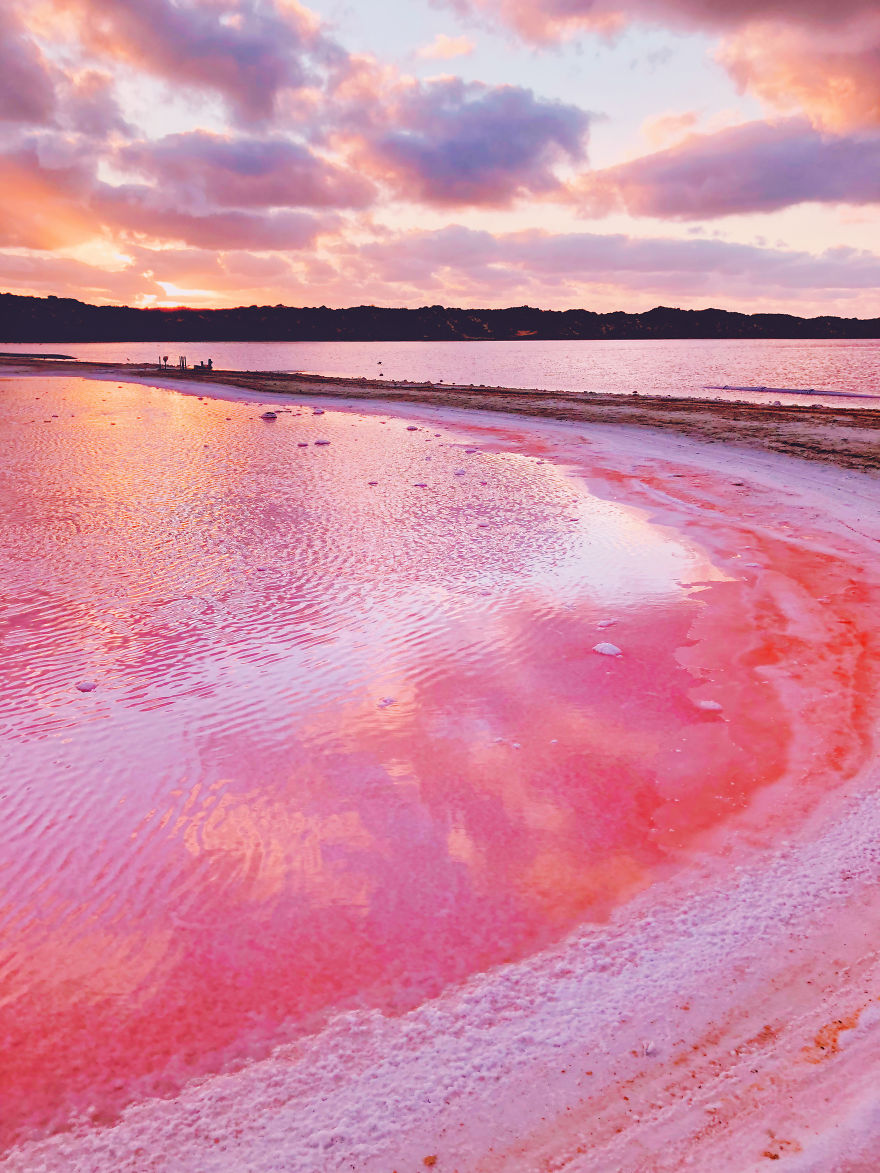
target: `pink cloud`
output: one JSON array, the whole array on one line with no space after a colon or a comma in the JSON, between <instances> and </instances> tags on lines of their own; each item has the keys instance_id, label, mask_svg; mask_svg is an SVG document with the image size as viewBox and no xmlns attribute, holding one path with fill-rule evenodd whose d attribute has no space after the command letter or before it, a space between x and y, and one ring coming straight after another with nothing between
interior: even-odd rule
<instances>
[{"instance_id":1,"label":"pink cloud","mask_svg":"<svg viewBox=\"0 0 880 1173\"><path fill-rule=\"evenodd\" d=\"M204 208L311 207L316 208L365 207L375 199L375 187L362 175L321 158L302 145L283 138L260 139L223 136L200 131L166 137L156 142L136 142L127 145L117 153L118 166L141 174L162 187L164 195L190 207Z\"/></svg>"},{"instance_id":2,"label":"pink cloud","mask_svg":"<svg viewBox=\"0 0 880 1173\"><path fill-rule=\"evenodd\" d=\"M55 88L50 68L39 48L10 8L0 7L0 121L27 124L44 124L50 121L55 111Z\"/></svg>"},{"instance_id":3,"label":"pink cloud","mask_svg":"<svg viewBox=\"0 0 880 1173\"><path fill-rule=\"evenodd\" d=\"M649 143L656 149L665 147L682 138L694 130L699 120L698 114L694 111L686 111L679 113L666 113L649 118L643 125L642 132Z\"/></svg>"},{"instance_id":4,"label":"pink cloud","mask_svg":"<svg viewBox=\"0 0 880 1173\"><path fill-rule=\"evenodd\" d=\"M692 135L673 147L606 170L584 174L572 188L572 197L585 215L599 216L622 210L632 215L685 219L702 219L735 214L770 211L805 202L863 204L880 203L880 135L842 137L820 133L805 119L791 119L776 123L752 122L708 135Z\"/></svg>"},{"instance_id":5,"label":"pink cloud","mask_svg":"<svg viewBox=\"0 0 880 1173\"><path fill-rule=\"evenodd\" d=\"M417 56L427 59L446 60L469 55L474 51L475 43L469 38L464 36L452 37L442 33L438 33L432 42L418 50Z\"/></svg>"},{"instance_id":6,"label":"pink cloud","mask_svg":"<svg viewBox=\"0 0 880 1173\"><path fill-rule=\"evenodd\" d=\"M162 284L205 291L203 300L210 304L353 304L420 305L433 303L497 306L526 303L561 308L584 306L595 309L645 309L658 302L696 308L718 303L735 310L873 315L880 313L880 256L840 248L820 255L709 240L678 240L578 233L556 236L538 231L494 235L454 225L440 231L393 234L362 247L340 237L326 259L316 259L309 249L295 257L193 249L131 247L131 265L116 274L49 257L29 258L0 253L9 288L24 292L59 292L122 301L153 296Z\"/></svg>"},{"instance_id":7,"label":"pink cloud","mask_svg":"<svg viewBox=\"0 0 880 1173\"><path fill-rule=\"evenodd\" d=\"M880 283L880 256L841 248L818 256L792 250L769 249L714 240L683 240L631 237L621 234L574 233L554 235L536 230L498 235L454 226L436 232L407 234L363 248L362 252L384 280L428 282L457 274L476 286L497 289L529 281L614 285L618 288L672 294L742 292L768 286L777 290L800 291L832 290L857 291L874 290Z\"/></svg>"},{"instance_id":8,"label":"pink cloud","mask_svg":"<svg viewBox=\"0 0 880 1173\"><path fill-rule=\"evenodd\" d=\"M164 296L164 290L141 270L128 266L116 271L68 258L31 254L5 252L0 255L5 287L21 293L42 296L50 294L100 303L111 302L133 304L148 298Z\"/></svg>"},{"instance_id":9,"label":"pink cloud","mask_svg":"<svg viewBox=\"0 0 880 1173\"><path fill-rule=\"evenodd\" d=\"M76 158L76 146L59 137L24 146L0 156L0 247L19 247L45 250L70 247L109 233L112 238L180 242L201 248L248 249L259 251L298 250L311 246L320 234L337 229L337 219L329 212L320 217L301 210L254 211L192 206L177 192L133 183L114 187L97 180L93 160Z\"/></svg>"},{"instance_id":10,"label":"pink cloud","mask_svg":"<svg viewBox=\"0 0 880 1173\"><path fill-rule=\"evenodd\" d=\"M248 121L272 117L280 91L309 85L320 70L344 61L346 55L324 35L317 20L293 0L216 0L210 3L180 0L48 0L60 12L74 12L78 31L84 47L109 62L124 62L169 81L172 85L219 93L237 116Z\"/></svg>"},{"instance_id":11,"label":"pink cloud","mask_svg":"<svg viewBox=\"0 0 880 1173\"><path fill-rule=\"evenodd\" d=\"M504 206L520 195L548 192L560 187L554 169L559 162L583 160L590 115L575 106L538 99L530 90L512 86L492 87L451 78L397 87L378 119L361 131L362 158L405 198L441 205Z\"/></svg>"},{"instance_id":12,"label":"pink cloud","mask_svg":"<svg viewBox=\"0 0 880 1173\"><path fill-rule=\"evenodd\" d=\"M880 17L875 0L842 0L834 5L825 0L743 0L720 3L715 0L449 0L457 7L467 7L486 12L515 29L526 40L545 44L580 32L611 33L632 22L647 22L675 29L704 31L722 37L718 57L740 85L781 110L800 109L819 122L839 129L880 125Z\"/></svg>"},{"instance_id":13,"label":"pink cloud","mask_svg":"<svg viewBox=\"0 0 880 1173\"><path fill-rule=\"evenodd\" d=\"M747 24L776 20L822 28L836 27L851 19L876 14L876 0L843 0L833 5L826 0L777 0L769 6L765 0L731 0L723 5L714 0L454 0L454 7L486 11L511 26L527 39L538 41L551 41L583 29L601 32L613 31L635 20L679 28L695 28L719 31L737 29Z\"/></svg>"},{"instance_id":14,"label":"pink cloud","mask_svg":"<svg viewBox=\"0 0 880 1173\"><path fill-rule=\"evenodd\" d=\"M336 226L333 218L320 218L301 211L277 211L266 214L235 210L195 212L165 202L163 195L150 188L134 185L115 187L100 185L93 193L90 204L96 219L112 232L130 238L180 242L204 249L247 249L259 251L298 250L312 245L319 234Z\"/></svg>"}]
</instances>

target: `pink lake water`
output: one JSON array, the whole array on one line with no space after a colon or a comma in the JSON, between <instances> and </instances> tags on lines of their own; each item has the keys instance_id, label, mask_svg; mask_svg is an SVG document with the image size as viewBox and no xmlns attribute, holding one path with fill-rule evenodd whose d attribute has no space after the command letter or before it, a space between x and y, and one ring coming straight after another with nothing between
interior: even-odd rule
<instances>
[{"instance_id":1,"label":"pink lake water","mask_svg":"<svg viewBox=\"0 0 880 1173\"><path fill-rule=\"evenodd\" d=\"M164 353L176 365L178 355L185 355L191 365L212 357L215 369L297 371L341 377L383 377L389 379L585 392L710 397L760 402L805 403L877 408L880 397L880 340L683 339L679 340L630 340L447 342L231 342L2 344L3 351L62 352L84 361L153 363ZM816 391L809 396L783 391L760 392L706 390L712 386L785 388Z\"/></svg>"},{"instance_id":2,"label":"pink lake water","mask_svg":"<svg viewBox=\"0 0 880 1173\"><path fill-rule=\"evenodd\" d=\"M582 923L602 924L626 901L718 844L723 829L748 819L762 794L799 778L786 818L860 761L865 700L857 688L872 615L863 586L840 553L795 537L769 495L664 461L630 472L607 466L574 431L567 445L523 422L439 422L293 404L265 423L259 407L108 380L0 379L0 1001L2 1145L38 1138L84 1118L100 1128L135 1100L176 1094L191 1078L235 1068L353 1008L399 1015L474 975L536 953ZM801 706L834 693L835 709L802 726ZM763 813L749 834L771 836L780 817ZM621 656L595 652L613 642Z\"/></svg>"}]
</instances>

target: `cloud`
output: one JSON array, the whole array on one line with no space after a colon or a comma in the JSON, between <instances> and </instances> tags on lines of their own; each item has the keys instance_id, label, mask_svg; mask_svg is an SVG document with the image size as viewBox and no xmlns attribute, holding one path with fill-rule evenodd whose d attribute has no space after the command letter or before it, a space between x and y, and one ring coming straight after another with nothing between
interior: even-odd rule
<instances>
[{"instance_id":1,"label":"cloud","mask_svg":"<svg viewBox=\"0 0 880 1173\"><path fill-rule=\"evenodd\" d=\"M741 89L751 91L770 105L783 110L801 109L818 125L839 130L880 127L880 13L871 18L819 33L778 23L748 28L726 39L719 52L719 57Z\"/></svg>"},{"instance_id":2,"label":"cloud","mask_svg":"<svg viewBox=\"0 0 880 1173\"><path fill-rule=\"evenodd\" d=\"M0 155L0 246L51 250L79 244L96 236L99 229L89 211L88 203L93 183L93 172L89 163L62 157L47 161L41 159L36 145L28 144Z\"/></svg>"},{"instance_id":3,"label":"cloud","mask_svg":"<svg viewBox=\"0 0 880 1173\"><path fill-rule=\"evenodd\" d=\"M85 49L109 63L124 63L167 80L173 86L220 93L236 116L248 122L272 117L280 91L309 85L322 69L343 63L346 55L324 35L316 18L294 0L213 0L209 3L187 0L47 0L59 14L74 13L77 33Z\"/></svg>"},{"instance_id":4,"label":"cloud","mask_svg":"<svg viewBox=\"0 0 880 1173\"><path fill-rule=\"evenodd\" d=\"M590 115L577 107L539 99L529 90L512 86L489 87L480 83L466 83L454 77L400 86L383 111L384 124L375 124L363 134L363 156L370 166L388 180L402 197L438 205L505 206L519 195L547 193L560 187L554 169L559 162L583 160Z\"/></svg>"},{"instance_id":5,"label":"cloud","mask_svg":"<svg viewBox=\"0 0 880 1173\"><path fill-rule=\"evenodd\" d=\"M155 142L143 141L128 144L117 153L116 165L150 179L177 203L196 208L256 208L261 207L362 208L374 201L375 187L358 173L321 158L304 146L283 138L241 138L196 131L168 136Z\"/></svg>"},{"instance_id":6,"label":"cloud","mask_svg":"<svg viewBox=\"0 0 880 1173\"><path fill-rule=\"evenodd\" d=\"M321 234L337 229L337 219L331 212L320 216L304 211L258 211L189 207L175 200L176 193L140 184L109 185L98 180L92 159L77 157L76 144L60 138L39 140L0 155L0 246L46 250L74 247L108 233L112 239L181 242L201 248L262 250L298 250L310 247Z\"/></svg>"},{"instance_id":7,"label":"cloud","mask_svg":"<svg viewBox=\"0 0 880 1173\"><path fill-rule=\"evenodd\" d=\"M302 211L280 211L267 214L235 210L194 212L166 203L162 193L141 185L100 186L91 197L90 206L97 221L109 230L126 238L181 242L204 249L297 250L311 246L319 234L336 226L336 220L331 217L320 218Z\"/></svg>"},{"instance_id":8,"label":"cloud","mask_svg":"<svg viewBox=\"0 0 880 1173\"><path fill-rule=\"evenodd\" d=\"M475 42L466 36L451 37L439 32L429 45L424 46L417 51L417 56L427 59L445 60L470 55L475 49Z\"/></svg>"},{"instance_id":9,"label":"cloud","mask_svg":"<svg viewBox=\"0 0 880 1173\"><path fill-rule=\"evenodd\" d=\"M714 304L750 312L761 309L777 312L876 314L880 311L876 290L880 275L880 256L838 248L821 255L710 240L680 240L586 233L552 234L535 230L497 235L456 225L437 231L400 234L359 249L356 258L358 280L379 304L446 304L496 306L527 303L563 308L582 306L597 309L644 309L658 302L696 308ZM350 292L342 304L351 304L353 281L339 287Z\"/></svg>"},{"instance_id":10,"label":"cloud","mask_svg":"<svg viewBox=\"0 0 880 1173\"><path fill-rule=\"evenodd\" d=\"M546 44L583 32L610 34L633 22L648 22L679 31L698 31L721 37L717 56L739 84L779 110L800 109L821 124L839 128L880 126L880 13L875 0L773 0L731 0L722 4L715 0L449 0L455 6L480 11L512 27L527 41Z\"/></svg>"},{"instance_id":11,"label":"cloud","mask_svg":"<svg viewBox=\"0 0 880 1173\"><path fill-rule=\"evenodd\" d=\"M127 266L115 271L70 258L11 252L0 252L0 264L4 277L4 287L25 294L44 296L48 294L101 303L110 302L132 304L147 298L163 296L164 290L139 268Z\"/></svg>"},{"instance_id":12,"label":"cloud","mask_svg":"<svg viewBox=\"0 0 880 1173\"><path fill-rule=\"evenodd\" d=\"M572 195L584 215L599 216L623 210L632 215L684 219L703 219L735 214L770 211L805 202L862 204L880 203L880 134L844 137L820 133L805 119L787 119L776 123L752 122L708 135L692 135L674 147L601 171L585 174L572 187Z\"/></svg>"},{"instance_id":13,"label":"cloud","mask_svg":"<svg viewBox=\"0 0 880 1173\"><path fill-rule=\"evenodd\" d=\"M771 5L764 0L734 0L721 4L716 0L455 0L454 7L486 12L514 28L526 39L539 42L555 40L583 29L608 33L636 20L671 27L725 32L750 24L776 20L822 29L838 26L850 20L868 16L876 12L876 0L842 0L833 6L826 0L775 0Z\"/></svg>"},{"instance_id":14,"label":"cloud","mask_svg":"<svg viewBox=\"0 0 880 1173\"><path fill-rule=\"evenodd\" d=\"M55 86L50 68L37 45L10 8L0 7L0 122L43 125L50 121L55 111Z\"/></svg>"},{"instance_id":15,"label":"cloud","mask_svg":"<svg viewBox=\"0 0 880 1173\"><path fill-rule=\"evenodd\" d=\"M583 306L595 309L645 309L659 302L699 308L714 304L745 311L857 314L870 317L879 313L880 255L838 248L820 255L711 240L682 240L576 233L555 236L541 231L496 234L453 225L438 231L393 233L363 246L340 236L322 259L309 250L293 255L255 255L232 250L128 247L132 263L116 273L58 258L0 254L7 288L27 292L52 292L124 301L154 297L167 301L166 284L172 300L197 300L211 304L360 304L420 305L432 303L496 306L527 303L564 308ZM182 299L175 291L205 291Z\"/></svg>"},{"instance_id":16,"label":"cloud","mask_svg":"<svg viewBox=\"0 0 880 1173\"><path fill-rule=\"evenodd\" d=\"M656 149L667 146L676 141L681 139L694 130L698 123L699 117L696 111L686 111L678 113L667 113L654 116L646 120L642 127L642 133L649 143Z\"/></svg>"},{"instance_id":17,"label":"cloud","mask_svg":"<svg viewBox=\"0 0 880 1173\"><path fill-rule=\"evenodd\" d=\"M87 69L65 80L61 87L58 122L69 131L95 139L103 139L113 134L127 136L133 134L133 128L124 120L114 93L114 78L101 70Z\"/></svg>"}]
</instances>

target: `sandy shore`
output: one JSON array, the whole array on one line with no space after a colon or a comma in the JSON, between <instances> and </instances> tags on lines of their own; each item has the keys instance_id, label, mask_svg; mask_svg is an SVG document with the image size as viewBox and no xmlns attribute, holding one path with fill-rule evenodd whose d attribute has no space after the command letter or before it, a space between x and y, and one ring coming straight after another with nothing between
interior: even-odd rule
<instances>
[{"instance_id":1,"label":"sandy shore","mask_svg":"<svg viewBox=\"0 0 880 1173\"><path fill-rule=\"evenodd\" d=\"M814 405L806 406L779 406L713 399L633 397L597 393L564 395L531 389L467 387L293 374L168 368L160 371L154 365L96 363L34 359L0 358L0 373L42 371L102 378L139 379L169 385L233 386L258 394L333 397L391 404L413 404L508 413L544 420L561 420L587 424L617 424L682 434L707 442L756 448L864 471L880 472L880 409Z\"/></svg>"},{"instance_id":2,"label":"sandy shore","mask_svg":"<svg viewBox=\"0 0 880 1173\"><path fill-rule=\"evenodd\" d=\"M775 1166L805 1173L867 1173L880 1167L880 1127L875 1099L880 1021L880 796L876 749L877 622L880 480L870 474L880 470L880 412L839 408L781 408L691 400L623 400L614 396L562 396L506 389L463 389L226 372L158 372L153 368L38 362L9 368L142 381L212 395L232 386L251 401L277 394L340 400L339 407L398 404L396 414L423 419L429 408L468 409L476 425L498 411L531 417L531 428L559 444L547 457L572 465L585 441L598 481L617 488L616 473L629 474L626 500L724 550L735 525L775 550L772 573L792 583L777 619L784 646L774 679L817 737L851 720L852 763L833 757L817 774L812 742L793 764L787 800L764 795L716 860L695 859L693 868L637 897L611 924L576 931L556 947L517 965L500 966L398 1019L371 1012L341 1015L322 1033L241 1070L191 1084L178 1098L134 1104L112 1128L83 1127L10 1152L0 1167L18 1170L270 1170L282 1167L307 1173L402 1173L428 1167L464 1173L676 1173L683 1169L737 1173ZM797 592L786 561L806 553L840 568L831 586ZM801 676L813 649L838 646L847 653L845 674ZM591 425L582 437L556 421Z\"/></svg>"}]
</instances>

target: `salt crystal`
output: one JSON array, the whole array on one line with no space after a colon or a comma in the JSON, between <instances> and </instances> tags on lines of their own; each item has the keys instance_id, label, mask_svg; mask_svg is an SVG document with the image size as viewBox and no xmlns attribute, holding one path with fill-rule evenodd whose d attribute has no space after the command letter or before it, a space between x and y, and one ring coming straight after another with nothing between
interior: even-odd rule
<instances>
[{"instance_id":1,"label":"salt crystal","mask_svg":"<svg viewBox=\"0 0 880 1173\"><path fill-rule=\"evenodd\" d=\"M621 656L622 652L620 648L611 643L605 642L601 642L594 646L592 650L596 653L607 656Z\"/></svg>"}]
</instances>

